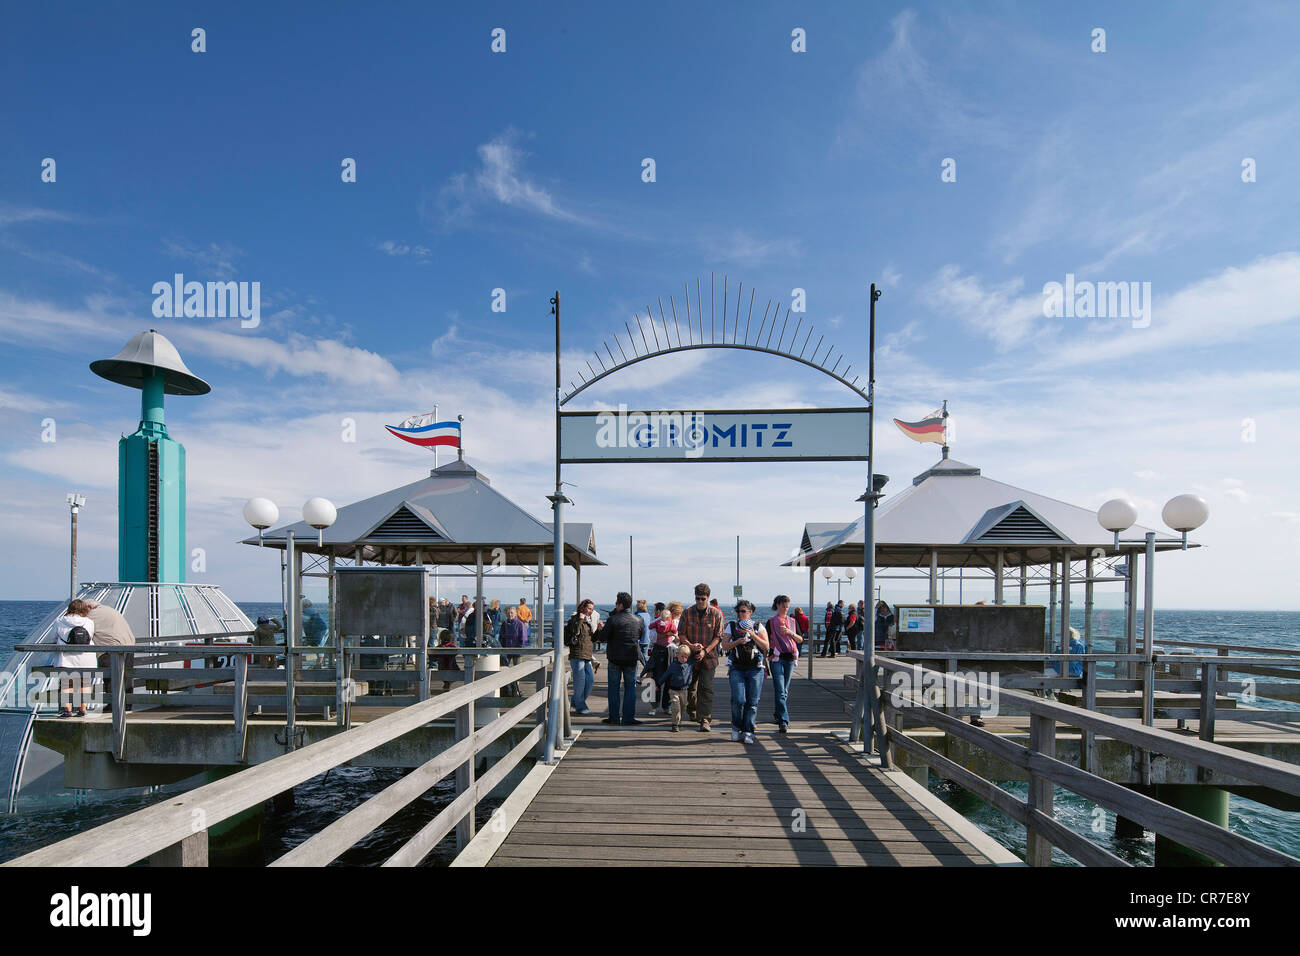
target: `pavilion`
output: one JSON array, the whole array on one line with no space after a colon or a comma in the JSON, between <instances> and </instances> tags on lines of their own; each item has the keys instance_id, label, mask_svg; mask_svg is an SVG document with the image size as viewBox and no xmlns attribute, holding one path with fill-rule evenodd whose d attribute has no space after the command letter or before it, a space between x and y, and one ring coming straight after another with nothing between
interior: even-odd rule
<instances>
[{"instance_id":1,"label":"pavilion","mask_svg":"<svg viewBox=\"0 0 1300 956\"><path fill-rule=\"evenodd\" d=\"M460 458L430 471L425 478L338 508L335 523L319 532L302 520L244 539L242 543L286 549L288 532L293 532L297 574L329 575L332 607L334 591L334 571L337 565L454 565L474 568L476 607L482 621L483 583L498 567L515 566L536 568L538 626L534 630L535 641L541 645L545 612L545 577L554 569L553 524L539 520L494 488L486 476ZM592 524L565 522L564 565L574 567L580 589L581 567L605 565L597 556ZM304 570L304 557L314 566Z\"/></svg>"},{"instance_id":2,"label":"pavilion","mask_svg":"<svg viewBox=\"0 0 1300 956\"><path fill-rule=\"evenodd\" d=\"M1137 564L1145 546L1124 541L1116 548L1115 536L1101 528L1095 510L1074 505L986 477L977 467L946 457L914 478L909 488L884 500L875 516L875 565L883 569L902 569L904 573L875 576L929 581L928 604L940 604L939 583L955 570L959 585L973 570L975 578L992 579L995 604L1004 604L1009 571L1019 570L1011 582L1019 587L1019 604L1026 604L1028 586L1046 584L1050 587L1048 631L1063 650L1067 646L1072 585L1083 583L1085 598L1085 642L1091 638L1094 583L1125 583L1125 636L1119 652L1134 653L1137 629ZM796 557L782 565L809 568L809 602L812 607L814 575L819 568L864 567L863 517L847 524L808 523L805 527ZM1181 546L1167 540L1156 543L1156 550L1176 549ZM1134 525L1129 536L1142 536L1152 529Z\"/></svg>"}]
</instances>

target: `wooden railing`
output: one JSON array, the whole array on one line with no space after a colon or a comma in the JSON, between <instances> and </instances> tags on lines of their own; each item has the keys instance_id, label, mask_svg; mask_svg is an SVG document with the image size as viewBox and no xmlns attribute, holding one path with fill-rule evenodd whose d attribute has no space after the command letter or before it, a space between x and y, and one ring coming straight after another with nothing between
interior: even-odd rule
<instances>
[{"instance_id":1,"label":"wooden railing","mask_svg":"<svg viewBox=\"0 0 1300 956\"><path fill-rule=\"evenodd\" d=\"M883 708L888 743L1023 825L1028 834L1027 861L1032 865L1050 865L1053 845L1085 865L1128 865L1115 854L1065 827L1052 816L1053 788L1059 786L1209 858L1230 865L1300 865L1300 860L1097 775L1094 745L1098 735L1130 745L1140 751L1146 764L1154 753L1176 758L1209 772L1300 797L1300 769L1279 760L1243 753L1203 740L1080 707L1058 703L1008 688L1007 681L987 682L879 655L875 660L884 678ZM1030 780L1027 799L1022 800L908 735L899 724L904 712L1022 770ZM946 708L927 706L921 690L927 680L960 690L974 700L995 696L1000 713L1013 709L1031 716L1027 747L969 723ZM1083 730L1086 740L1080 751L1081 767L1062 761L1056 755L1057 725ZM1203 700L1199 714L1209 721L1212 735L1214 674L1218 658L1197 658L1207 663L1208 704ZM962 654L958 660L1003 660L1027 656ZM1034 678L1058 683L1086 684L1087 678ZM1063 659L1112 658L1116 655L1048 655Z\"/></svg>"},{"instance_id":2,"label":"wooden railing","mask_svg":"<svg viewBox=\"0 0 1300 956\"><path fill-rule=\"evenodd\" d=\"M474 807L531 753L540 756L545 740L549 692L548 668L555 679L564 680L563 668L554 668L555 653L547 648L505 649L526 659L519 663L302 748L8 862L5 866L126 866L148 858L156 865L207 865L207 833L211 827L440 718L454 716L456 742L275 861L272 865L320 866L329 863L449 775L454 775L456 797L401 847L384 865L416 865L453 829L461 847L474 837ZM535 691L481 728L475 729L475 702L499 706L499 702L483 700L504 686L534 675ZM475 777L476 758L491 744L519 725L528 731L483 777Z\"/></svg>"}]
</instances>

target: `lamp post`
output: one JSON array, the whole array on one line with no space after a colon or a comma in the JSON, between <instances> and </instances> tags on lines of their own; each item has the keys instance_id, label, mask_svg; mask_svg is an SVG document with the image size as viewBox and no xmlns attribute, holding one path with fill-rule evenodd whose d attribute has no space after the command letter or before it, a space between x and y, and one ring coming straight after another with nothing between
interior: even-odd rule
<instances>
[{"instance_id":1,"label":"lamp post","mask_svg":"<svg viewBox=\"0 0 1300 956\"><path fill-rule=\"evenodd\" d=\"M1156 544L1170 544L1181 543L1183 550L1187 548L1189 532L1198 528L1208 519L1209 511L1206 502L1197 495L1183 494L1170 499L1162 510L1162 519L1167 525L1180 534L1181 538L1157 538L1156 532L1146 532L1142 539L1121 539L1120 534L1137 522L1137 508L1128 499L1111 499L1102 505L1097 514L1099 524L1114 535L1114 548L1119 551L1121 544L1143 545L1146 558L1144 587L1143 632L1145 667L1143 698L1143 723L1149 726L1154 723L1153 642L1154 618L1154 560ZM1130 571L1130 580L1136 580ZM1145 755L1144 768L1149 757Z\"/></svg>"},{"instance_id":2,"label":"lamp post","mask_svg":"<svg viewBox=\"0 0 1300 956\"><path fill-rule=\"evenodd\" d=\"M848 568L846 571L847 578L837 578L832 581L833 573L830 567L823 567L821 572L827 584L835 584L837 588L837 601L841 600L841 586L846 583L852 583L856 577L857 573L855 568Z\"/></svg>"},{"instance_id":3,"label":"lamp post","mask_svg":"<svg viewBox=\"0 0 1300 956\"><path fill-rule=\"evenodd\" d=\"M70 509L71 530L70 535L70 600L76 597L77 593L77 535L78 515L80 508L86 504L86 497L78 493L68 493L66 499Z\"/></svg>"},{"instance_id":4,"label":"lamp post","mask_svg":"<svg viewBox=\"0 0 1300 956\"><path fill-rule=\"evenodd\" d=\"M295 675L293 648L298 638L301 621L299 558L294 533L290 527L285 532L285 606L284 610L285 646L286 725L285 745L287 751L295 750ZM323 546L323 530L336 520L338 510L326 498L314 497L303 504L302 512L304 521L318 531L318 546ZM245 521L258 530L260 543L263 531L278 520L279 512L273 501L263 498L254 498L245 503L243 510Z\"/></svg>"}]
</instances>

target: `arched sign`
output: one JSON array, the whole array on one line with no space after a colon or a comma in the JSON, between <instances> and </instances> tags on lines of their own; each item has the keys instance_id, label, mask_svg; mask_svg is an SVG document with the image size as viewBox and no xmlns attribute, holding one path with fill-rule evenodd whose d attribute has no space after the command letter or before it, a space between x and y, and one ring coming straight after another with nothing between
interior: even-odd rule
<instances>
[{"instance_id":1,"label":"arched sign","mask_svg":"<svg viewBox=\"0 0 1300 956\"><path fill-rule=\"evenodd\" d=\"M811 324L804 330L804 317L798 314L792 328L790 307L781 315L781 302L768 301L754 326L755 291L745 304L742 285L738 285L733 309L726 276L719 310L711 275L709 316L706 327L700 279L693 311L688 283L685 287L685 315L679 317L674 296L669 296L669 316L660 297L658 319L648 305L645 316L635 316L636 331L625 321L626 344L616 331L603 346L609 365L598 348L578 376L564 395L559 394L560 373L557 328L557 462L562 463L677 461L866 461L871 415L870 394L847 377L853 367L833 345L826 346ZM588 387L614 373L651 358L701 349L740 349L774 355L809 366L838 381L866 401L867 405L852 408L715 410L658 409L579 411L563 411L563 406ZM860 453L845 447L845 434L861 434L864 438Z\"/></svg>"},{"instance_id":2,"label":"arched sign","mask_svg":"<svg viewBox=\"0 0 1300 956\"><path fill-rule=\"evenodd\" d=\"M556 569L553 616L559 628L564 620L563 575L564 504L571 503L563 493L563 463L698 461L867 461L866 508L865 594L871 596L875 546L871 530L874 504L879 495L872 472L872 416L874 400L874 304L880 294L873 283L870 290L869 367L865 388L859 386L844 353L824 344L824 334L813 343L814 329L800 314L790 329L791 308L781 317L781 301L773 311L770 298L755 329L753 289L746 309L739 285L733 309L725 276L720 311L715 296L715 282L711 275L708 326L706 333L701 280L697 279L695 309L691 308L689 284L685 286L685 337L673 295L666 311L660 298L658 320L647 305L644 323L639 313L634 319L636 331L625 321L626 344L617 332L597 351L565 392L562 387L560 293L550 300L555 321L555 491L549 496L554 512L554 565ZM811 367L841 383L866 402L863 406L839 408L694 410L662 409L565 411L563 406L594 383L649 358L700 349L741 349L775 355ZM551 763L558 740L563 679L553 680L545 760ZM874 722L879 746L884 753L876 701L868 708L861 692L853 724L870 740ZM865 642L865 664L873 678L860 684L874 686L873 644ZM861 434L860 451L845 447L845 434ZM557 642L557 666L563 655Z\"/></svg>"}]
</instances>

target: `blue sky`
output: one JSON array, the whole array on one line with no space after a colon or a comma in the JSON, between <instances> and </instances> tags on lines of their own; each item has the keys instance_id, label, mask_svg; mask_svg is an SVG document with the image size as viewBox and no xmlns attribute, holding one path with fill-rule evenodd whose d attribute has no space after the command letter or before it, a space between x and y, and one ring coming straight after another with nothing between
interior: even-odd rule
<instances>
[{"instance_id":1,"label":"blue sky","mask_svg":"<svg viewBox=\"0 0 1300 956\"><path fill-rule=\"evenodd\" d=\"M190 454L190 545L207 551L207 576L241 600L279 593L266 556L241 546L240 504L255 493L275 498L288 519L311 494L349 502L419 476L428 456L388 438L381 425L433 407L465 414L468 455L512 498L543 515L552 454L550 293L563 290L567 370L638 310L713 272L777 300L805 288L809 320L864 368L866 285L880 283L877 463L901 488L937 456L896 432L889 417L917 418L949 399L958 429L952 453L999 479L1089 507L1125 493L1154 527L1167 497L1194 490L1211 504L1203 551L1164 558L1158 598L1164 606L1300 608L1293 577L1300 512L1294 496L1296 404L1300 404L1300 251L1297 247L1300 64L1293 54L1300 12L1284 4L986 5L699 4L440 7L322 5L303 12L246 5L47 5L8 12L0 41L0 339L9 358L0 381L0 513L11 545L0 559L0 598L58 597L66 560L66 491L84 490L82 579L116 576L116 436L135 427L137 397L85 370L145 327L165 332L214 393L168 404L169 428ZM612 568L583 582L612 592L626 580L626 535L637 536L639 592L680 596L699 578L732 584L735 533L742 533L746 593L807 590L779 569L806 521L852 520L864 477L860 464L574 466L575 519L591 520ZM700 407L844 404L851 394L812 371L776 360L697 355L648 361L586 392L591 403ZM189 279L259 281L263 321L153 318L151 286L179 271ZM1127 317L1045 318L1042 287L1070 273L1082 280L1151 283L1151 325L1136 329ZM358 421L358 441L339 440L345 417ZM343 158L357 160L357 182L340 181ZM506 30L506 53L491 53L491 30ZM206 53L191 52L192 28L206 30ZM58 442L40 441L44 419L58 422ZM43 158L56 160L57 181L41 182ZM494 288L506 289L506 312L490 311ZM806 53L791 51L793 29L806 30ZM656 182L641 181L645 157L656 161ZM1094 28L1105 29L1106 52L1092 52ZM956 181L941 181L943 160L955 160Z\"/></svg>"}]
</instances>

